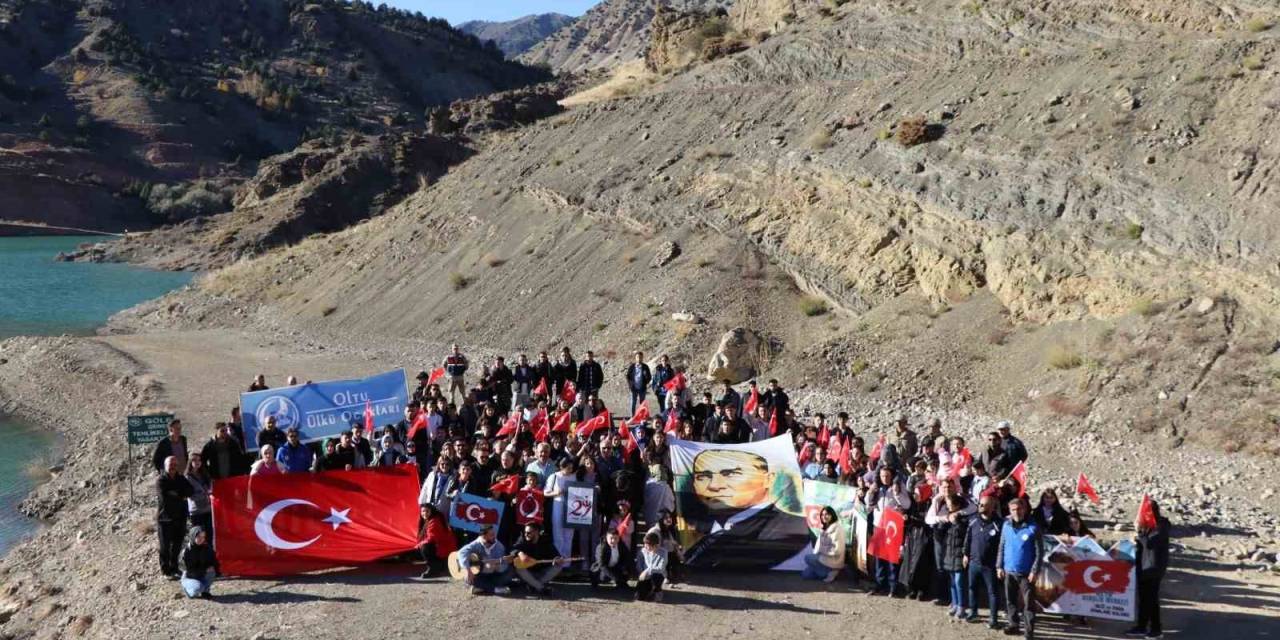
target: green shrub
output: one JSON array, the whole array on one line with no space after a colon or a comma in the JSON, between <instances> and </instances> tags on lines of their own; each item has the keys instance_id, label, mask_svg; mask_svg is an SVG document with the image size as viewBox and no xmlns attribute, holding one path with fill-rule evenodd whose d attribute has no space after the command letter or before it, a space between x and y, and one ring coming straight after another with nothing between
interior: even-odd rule
<instances>
[{"instance_id":1,"label":"green shrub","mask_svg":"<svg viewBox=\"0 0 1280 640\"><path fill-rule=\"evenodd\" d=\"M1254 56L1249 56L1243 59L1242 64L1245 69L1252 71L1257 71L1262 70L1265 66L1261 57L1256 55Z\"/></svg>"},{"instance_id":2,"label":"green shrub","mask_svg":"<svg viewBox=\"0 0 1280 640\"><path fill-rule=\"evenodd\" d=\"M869 363L865 359L859 358L853 361L850 365L850 372L852 376L857 376L867 369L869 367Z\"/></svg>"},{"instance_id":3,"label":"green shrub","mask_svg":"<svg viewBox=\"0 0 1280 640\"><path fill-rule=\"evenodd\" d=\"M449 276L449 283L454 291L458 291L467 287L470 283L470 279L466 276L457 272L452 272Z\"/></svg>"},{"instance_id":4,"label":"green shrub","mask_svg":"<svg viewBox=\"0 0 1280 640\"><path fill-rule=\"evenodd\" d=\"M1144 226L1138 223L1130 223L1127 227L1125 233L1128 238L1132 240L1140 240L1145 230Z\"/></svg>"},{"instance_id":5,"label":"green shrub","mask_svg":"<svg viewBox=\"0 0 1280 640\"><path fill-rule=\"evenodd\" d=\"M1247 31L1255 33L1263 32L1269 30L1273 25L1269 20L1263 17L1255 17L1247 20L1244 26Z\"/></svg>"}]
</instances>

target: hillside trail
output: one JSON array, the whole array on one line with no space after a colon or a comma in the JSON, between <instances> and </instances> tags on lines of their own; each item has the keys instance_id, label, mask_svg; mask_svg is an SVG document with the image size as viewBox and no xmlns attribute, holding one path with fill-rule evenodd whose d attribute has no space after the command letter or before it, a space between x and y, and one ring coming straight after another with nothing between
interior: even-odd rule
<instances>
[{"instance_id":1,"label":"hillside trail","mask_svg":"<svg viewBox=\"0 0 1280 640\"><path fill-rule=\"evenodd\" d=\"M209 632L218 637L347 637L349 628L389 638L430 629L450 637L553 637L572 629L609 629L612 636L624 638L682 637L688 634L690 621L697 621L700 637L793 637L799 634L818 637L973 638L994 637L981 625L950 625L941 606L865 596L843 577L832 585L806 582L791 574L703 574L669 592L665 604L631 603L608 591L594 592L581 583L558 586L555 600L519 597L475 598L445 578L419 580L414 565L379 564L274 580L224 580L215 585L216 601L176 600L165 608L182 621L172 628L173 637L199 637ZM264 372L270 384L292 374L301 380L363 375L404 365L404 353L319 348L305 339L265 335L237 329L162 332L97 338L137 359L162 386L162 400L184 417L190 437L201 441L206 425L223 418L255 374ZM1181 540L1164 591L1165 625L1170 638L1268 638L1280 635L1280 581L1273 574L1241 573L1202 554L1193 540ZM1038 630L1042 638L1116 638L1127 628L1124 623L1095 621L1087 628L1053 616L1044 616ZM1032 454L1040 459L1070 456L1070 452L1029 438ZM415 362L433 362L444 349L423 344ZM162 592L170 585L156 576L148 592Z\"/></svg>"}]
</instances>

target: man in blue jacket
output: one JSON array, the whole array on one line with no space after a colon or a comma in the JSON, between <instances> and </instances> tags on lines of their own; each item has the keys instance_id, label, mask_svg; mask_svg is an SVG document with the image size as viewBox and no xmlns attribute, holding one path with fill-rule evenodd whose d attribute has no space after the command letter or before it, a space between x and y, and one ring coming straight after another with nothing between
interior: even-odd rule
<instances>
[{"instance_id":1,"label":"man in blue jacket","mask_svg":"<svg viewBox=\"0 0 1280 640\"><path fill-rule=\"evenodd\" d=\"M1027 517L1030 509L1025 499L1021 497L1009 502L1010 516L1002 527L997 558L997 577L1004 581L1006 603L1009 626L1005 631L1005 635L1018 635L1020 618L1025 625L1025 639L1033 640L1034 614L1032 610L1034 579L1040 563L1040 541L1041 533L1035 524Z\"/></svg>"},{"instance_id":2,"label":"man in blue jacket","mask_svg":"<svg viewBox=\"0 0 1280 640\"><path fill-rule=\"evenodd\" d=\"M969 612L966 621L979 622L977 593L979 581L985 587L990 614L988 627L998 629L999 591L996 583L997 559L1002 524L998 516L998 508L996 496L981 496L978 517L970 520L965 536L963 561L968 577Z\"/></svg>"},{"instance_id":3,"label":"man in blue jacket","mask_svg":"<svg viewBox=\"0 0 1280 640\"><path fill-rule=\"evenodd\" d=\"M639 351L634 351L634 361L624 371L631 395L631 411L633 415L638 408L645 400L652 377L650 368L644 361L643 353ZM661 410L662 406L657 408Z\"/></svg>"},{"instance_id":4,"label":"man in blue jacket","mask_svg":"<svg viewBox=\"0 0 1280 640\"><path fill-rule=\"evenodd\" d=\"M305 444L301 443L298 428L290 427L287 431L286 443L278 449L276 459L286 473L311 472L314 459L313 451Z\"/></svg>"}]
</instances>

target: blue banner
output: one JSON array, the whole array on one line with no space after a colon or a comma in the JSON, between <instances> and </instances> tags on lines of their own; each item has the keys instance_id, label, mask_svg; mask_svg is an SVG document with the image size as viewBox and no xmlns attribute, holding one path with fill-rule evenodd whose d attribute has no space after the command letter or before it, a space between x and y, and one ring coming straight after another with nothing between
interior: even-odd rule
<instances>
[{"instance_id":1,"label":"blue banner","mask_svg":"<svg viewBox=\"0 0 1280 640\"><path fill-rule=\"evenodd\" d=\"M303 442L312 442L335 436L355 425L364 426L366 405L372 409L375 428L400 421L408 401L405 370L398 370L362 379L330 381L242 393L240 401L247 448L256 449L258 431L264 428L268 417L275 417L278 429L298 428Z\"/></svg>"}]
</instances>

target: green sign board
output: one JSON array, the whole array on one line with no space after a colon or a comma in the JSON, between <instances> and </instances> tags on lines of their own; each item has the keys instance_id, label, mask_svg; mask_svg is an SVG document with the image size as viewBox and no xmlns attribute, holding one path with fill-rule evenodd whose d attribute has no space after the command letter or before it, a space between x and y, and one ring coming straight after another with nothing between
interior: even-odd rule
<instances>
[{"instance_id":1,"label":"green sign board","mask_svg":"<svg viewBox=\"0 0 1280 640\"><path fill-rule=\"evenodd\" d=\"M127 420L128 434L128 445L143 445L155 443L167 437L167 427L174 418L173 414L157 414L142 416L129 416Z\"/></svg>"}]
</instances>

